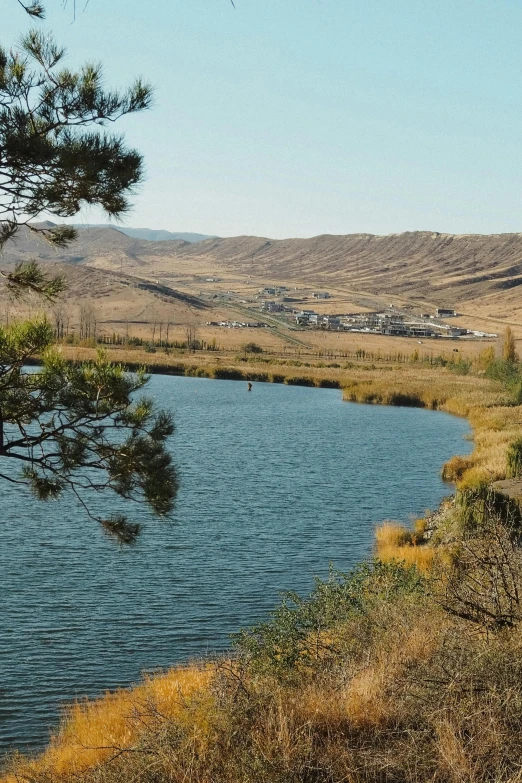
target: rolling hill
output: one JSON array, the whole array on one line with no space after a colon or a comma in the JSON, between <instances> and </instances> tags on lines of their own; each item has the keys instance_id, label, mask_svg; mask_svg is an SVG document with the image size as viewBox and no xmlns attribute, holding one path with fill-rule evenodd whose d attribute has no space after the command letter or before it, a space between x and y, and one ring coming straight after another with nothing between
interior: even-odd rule
<instances>
[{"instance_id":1,"label":"rolling hill","mask_svg":"<svg viewBox=\"0 0 522 783\"><path fill-rule=\"evenodd\" d=\"M417 306L448 306L478 318L522 326L522 234L478 235L452 235L433 232L412 232L383 236L357 234L337 236L323 235L307 239L272 239L246 236L207 239L194 243L179 239L160 241L133 238L111 227L92 227L79 230L79 238L65 250L56 250L24 230L4 250L4 262L11 263L32 257L43 261L100 269L115 275L136 276L182 290L188 295L198 296L202 281L216 278L223 281L221 291L227 288L255 291L259 285L279 282L295 287L309 286L329 290L356 303L370 297L372 306L383 306L390 301L398 304L411 303Z\"/></svg>"}]
</instances>

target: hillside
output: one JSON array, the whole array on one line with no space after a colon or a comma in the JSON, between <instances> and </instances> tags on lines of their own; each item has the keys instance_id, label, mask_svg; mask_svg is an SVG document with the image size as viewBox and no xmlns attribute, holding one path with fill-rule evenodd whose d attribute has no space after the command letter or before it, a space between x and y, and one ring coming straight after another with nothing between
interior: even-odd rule
<instances>
[{"instance_id":1,"label":"hillside","mask_svg":"<svg viewBox=\"0 0 522 783\"><path fill-rule=\"evenodd\" d=\"M181 240L153 241L133 238L112 227L91 227L79 230L79 239L64 251L57 251L26 233L5 249L5 258L20 259L30 254L40 258L118 269L122 267L142 267L152 274L174 270L189 261L195 272L210 267L266 279L304 281L314 284L348 287L353 290L378 293L388 293L424 299L442 299L448 305L515 288L522 283L522 234L478 235L453 235L424 232L416 232L382 236L356 234L340 236L324 235L306 239L275 240L245 236L204 240L196 243Z\"/></svg>"},{"instance_id":2,"label":"hillside","mask_svg":"<svg viewBox=\"0 0 522 783\"><path fill-rule=\"evenodd\" d=\"M361 307L380 308L392 302L399 306L409 304L419 308L441 306L454 307L474 321L475 327L498 332L509 322L522 337L522 301L519 287L522 283L522 234L478 235L452 235L429 232L415 232L381 236L358 234L340 236L324 235L306 239L275 240L256 237L211 238L195 243L178 240L155 241L133 238L112 227L79 228L79 238L65 250L56 250L25 230L4 249L4 264L34 257L41 261L96 268L115 274L145 278L193 296L209 299L234 293L252 300L261 285L284 283L292 288L325 289L335 294L328 306L330 312L344 312Z\"/></svg>"}]
</instances>

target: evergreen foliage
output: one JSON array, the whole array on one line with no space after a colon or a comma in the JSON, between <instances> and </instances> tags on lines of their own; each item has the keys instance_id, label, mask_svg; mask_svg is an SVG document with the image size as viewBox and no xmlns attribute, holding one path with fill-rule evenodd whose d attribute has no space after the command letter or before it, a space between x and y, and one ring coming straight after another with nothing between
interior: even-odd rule
<instances>
[{"instance_id":1,"label":"evergreen foliage","mask_svg":"<svg viewBox=\"0 0 522 783\"><path fill-rule=\"evenodd\" d=\"M135 397L148 380L143 372L127 374L120 365L111 365L102 352L94 362L70 365L51 346L54 334L47 320L40 318L0 328L0 478L15 484L28 484L38 499L49 500L71 490L90 516L99 520L108 532L127 544L135 540L140 525L130 523L124 515L95 515L87 503L86 493L111 490L124 499L143 501L159 516L170 512L177 489L177 476L165 443L175 429L168 413L155 410L150 399ZM120 216L129 208L128 197L142 178L142 155L126 146L123 137L107 132L103 127L126 115L149 107L152 90L140 80L123 92L105 90L101 66L88 63L76 72L62 65L65 50L49 35L33 29L23 37L17 50L0 49L0 252L23 225L60 248L76 237L72 226L39 226L33 222L44 212L63 218L74 216L85 206L100 206L112 217ZM8 294L15 299L30 291L52 301L66 288L63 276L51 278L33 261L18 265L13 272L1 272ZM31 17L44 18L44 6L17 0ZM27 371L27 362L37 354L44 362L36 372ZM12 471L7 465L19 463L21 472Z\"/></svg>"},{"instance_id":2,"label":"evergreen foliage","mask_svg":"<svg viewBox=\"0 0 522 783\"><path fill-rule=\"evenodd\" d=\"M15 473L6 467L0 474L0 478L18 484L29 485L38 499L47 500L59 496L66 490L72 491L89 514L123 542L130 543L138 534L139 526L128 522L125 517L99 517L90 512L85 494L88 489L100 492L111 490L124 499L143 500L159 516L171 510L177 487L177 476L165 443L175 428L168 413L156 410L149 399L134 396L148 381L143 372L128 374L121 366L110 364L101 351L96 361L78 365L68 363L51 346L53 338L51 325L44 318L0 328L0 458L21 464L21 473ZM43 365L34 372L26 369L27 360L36 352L43 356Z\"/></svg>"},{"instance_id":3,"label":"evergreen foliage","mask_svg":"<svg viewBox=\"0 0 522 783\"><path fill-rule=\"evenodd\" d=\"M44 212L64 218L73 216L86 205L100 206L111 216L121 216L128 208L128 197L142 177L142 158L135 150L127 148L121 136L107 133L102 127L125 115L147 108L151 101L151 89L139 80L124 93L103 90L103 75L100 65L86 64L76 73L61 65L66 50L57 45L52 36L33 29L21 39L20 50L8 52L0 47L0 248L24 225L42 234L55 245L62 246L76 237L71 226L36 227L32 222Z\"/></svg>"}]
</instances>

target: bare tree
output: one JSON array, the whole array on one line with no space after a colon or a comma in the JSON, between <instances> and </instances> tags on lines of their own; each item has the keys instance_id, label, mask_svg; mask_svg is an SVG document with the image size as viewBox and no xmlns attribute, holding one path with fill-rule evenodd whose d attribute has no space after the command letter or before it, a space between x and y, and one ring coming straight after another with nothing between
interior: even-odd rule
<instances>
[{"instance_id":1,"label":"bare tree","mask_svg":"<svg viewBox=\"0 0 522 783\"><path fill-rule=\"evenodd\" d=\"M53 309L55 338L62 341L65 335L66 311L64 306L60 304Z\"/></svg>"},{"instance_id":2,"label":"bare tree","mask_svg":"<svg viewBox=\"0 0 522 783\"><path fill-rule=\"evenodd\" d=\"M197 332L197 328L194 323L190 323L185 326L185 334L187 349L192 352L195 352L198 346Z\"/></svg>"},{"instance_id":3,"label":"bare tree","mask_svg":"<svg viewBox=\"0 0 522 783\"><path fill-rule=\"evenodd\" d=\"M503 510L498 507L494 495L490 493L479 501L479 524L465 531L459 544L456 559L443 580L442 607L451 614L468 621L485 630L497 630L503 627L513 627L522 621L522 594L520 590L522 582L522 558L520 522L520 513L513 504L508 502Z\"/></svg>"},{"instance_id":4,"label":"bare tree","mask_svg":"<svg viewBox=\"0 0 522 783\"><path fill-rule=\"evenodd\" d=\"M87 303L81 305L79 315L80 339L85 339L96 338L97 326L97 321L95 311L92 305Z\"/></svg>"}]
</instances>

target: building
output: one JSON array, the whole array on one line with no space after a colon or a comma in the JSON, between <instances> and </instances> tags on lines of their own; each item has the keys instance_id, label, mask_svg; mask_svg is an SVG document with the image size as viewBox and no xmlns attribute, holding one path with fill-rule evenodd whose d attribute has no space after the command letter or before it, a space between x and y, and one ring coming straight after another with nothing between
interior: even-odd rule
<instances>
[{"instance_id":1,"label":"building","mask_svg":"<svg viewBox=\"0 0 522 783\"><path fill-rule=\"evenodd\" d=\"M441 308L437 308L436 311L436 316L440 318L451 317L455 317L457 312L453 309Z\"/></svg>"},{"instance_id":2,"label":"building","mask_svg":"<svg viewBox=\"0 0 522 783\"><path fill-rule=\"evenodd\" d=\"M266 312L283 312L283 305L274 301L263 301L261 309Z\"/></svg>"},{"instance_id":3,"label":"building","mask_svg":"<svg viewBox=\"0 0 522 783\"><path fill-rule=\"evenodd\" d=\"M302 310L295 314L295 320L297 324L302 325L310 325L311 321L311 317L314 320L318 318L318 314L313 311L306 310Z\"/></svg>"},{"instance_id":4,"label":"building","mask_svg":"<svg viewBox=\"0 0 522 783\"><path fill-rule=\"evenodd\" d=\"M331 298L331 295L327 292L313 292L313 298L320 299L327 299Z\"/></svg>"},{"instance_id":5,"label":"building","mask_svg":"<svg viewBox=\"0 0 522 783\"><path fill-rule=\"evenodd\" d=\"M432 337L434 334L433 330L429 326L415 325L411 325L407 331L407 335L411 337L422 338Z\"/></svg>"}]
</instances>

